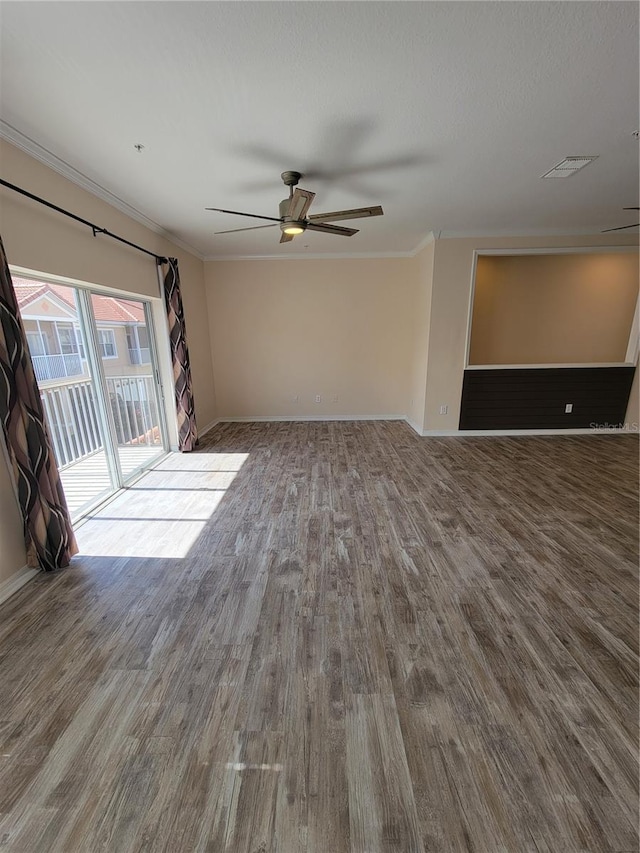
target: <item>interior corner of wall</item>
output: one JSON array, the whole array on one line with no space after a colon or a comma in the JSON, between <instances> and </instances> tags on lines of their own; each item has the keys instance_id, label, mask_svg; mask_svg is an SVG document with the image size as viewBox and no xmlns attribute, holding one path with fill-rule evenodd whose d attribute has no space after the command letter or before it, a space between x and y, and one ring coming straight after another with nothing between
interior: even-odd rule
<instances>
[{"instance_id":1,"label":"interior corner of wall","mask_svg":"<svg viewBox=\"0 0 640 853\"><path fill-rule=\"evenodd\" d=\"M625 430L636 432L640 431L640 394L639 390L640 374L640 366L637 360L632 386L630 392L625 419Z\"/></svg>"},{"instance_id":2,"label":"interior corner of wall","mask_svg":"<svg viewBox=\"0 0 640 853\"><path fill-rule=\"evenodd\" d=\"M408 415L405 419L407 423L414 431L418 435L422 437L424 434L424 428L423 424L419 421Z\"/></svg>"}]
</instances>

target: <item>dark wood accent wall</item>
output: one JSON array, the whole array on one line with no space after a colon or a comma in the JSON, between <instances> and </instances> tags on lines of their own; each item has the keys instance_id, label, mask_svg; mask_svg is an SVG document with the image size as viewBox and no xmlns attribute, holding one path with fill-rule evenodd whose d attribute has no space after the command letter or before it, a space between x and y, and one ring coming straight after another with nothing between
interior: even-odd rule
<instances>
[{"instance_id":1,"label":"dark wood accent wall","mask_svg":"<svg viewBox=\"0 0 640 853\"><path fill-rule=\"evenodd\" d=\"M619 366L614 367L536 368L492 369L466 370L464 376L460 423L459 429L541 429L590 428L593 424L615 426L624 422L635 366ZM565 414L566 403L574 404L572 413Z\"/></svg>"}]
</instances>

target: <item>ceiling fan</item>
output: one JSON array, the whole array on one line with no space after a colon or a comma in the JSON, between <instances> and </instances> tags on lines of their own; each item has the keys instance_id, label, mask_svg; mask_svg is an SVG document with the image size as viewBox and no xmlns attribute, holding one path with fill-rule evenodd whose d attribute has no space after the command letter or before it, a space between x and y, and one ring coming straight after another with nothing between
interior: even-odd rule
<instances>
[{"instance_id":1,"label":"ceiling fan","mask_svg":"<svg viewBox=\"0 0 640 853\"><path fill-rule=\"evenodd\" d=\"M286 171L281 174L284 184L289 187L289 197L280 202L278 218L216 208L205 208L208 210L271 221L272 224L217 232L215 234L233 233L272 227L278 224L281 231L280 243L290 242L297 235L307 230L350 237L358 233L358 229L347 228L330 224L329 222L384 215L381 205L319 214L306 215L316 193L296 187L303 174L296 171Z\"/></svg>"},{"instance_id":2,"label":"ceiling fan","mask_svg":"<svg viewBox=\"0 0 640 853\"><path fill-rule=\"evenodd\" d=\"M630 228L637 227L640 223L637 223L628 225L621 226L614 228L606 229L600 233L605 233L613 231L629 229ZM626 207L622 210L632 210L639 211L640 208L636 207Z\"/></svg>"}]
</instances>

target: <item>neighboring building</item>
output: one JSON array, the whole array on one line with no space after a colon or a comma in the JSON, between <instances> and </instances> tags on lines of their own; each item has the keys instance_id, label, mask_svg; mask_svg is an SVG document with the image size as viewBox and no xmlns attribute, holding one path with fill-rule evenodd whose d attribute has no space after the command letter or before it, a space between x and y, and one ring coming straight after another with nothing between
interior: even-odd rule
<instances>
[{"instance_id":1,"label":"neighboring building","mask_svg":"<svg viewBox=\"0 0 640 853\"><path fill-rule=\"evenodd\" d=\"M31 354L37 379L42 388L50 382L57 382L61 379L89 376L84 344L81 334L73 288L64 286L13 277L13 283ZM106 377L148 374L150 359L149 341L143 308L139 302L100 295L92 295L92 303L97 325L100 352Z\"/></svg>"}]
</instances>

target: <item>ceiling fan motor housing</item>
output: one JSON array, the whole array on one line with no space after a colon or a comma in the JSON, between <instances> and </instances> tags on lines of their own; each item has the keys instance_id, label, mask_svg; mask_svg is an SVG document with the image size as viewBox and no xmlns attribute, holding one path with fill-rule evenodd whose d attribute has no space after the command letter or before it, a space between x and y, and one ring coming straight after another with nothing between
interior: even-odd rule
<instances>
[{"instance_id":1,"label":"ceiling fan motor housing","mask_svg":"<svg viewBox=\"0 0 640 853\"><path fill-rule=\"evenodd\" d=\"M287 215L291 199L287 198L281 201L279 205L279 215L282 221L280 223L280 230L283 232L293 225L300 228L300 233L306 229L306 222L303 220L296 220Z\"/></svg>"}]
</instances>

